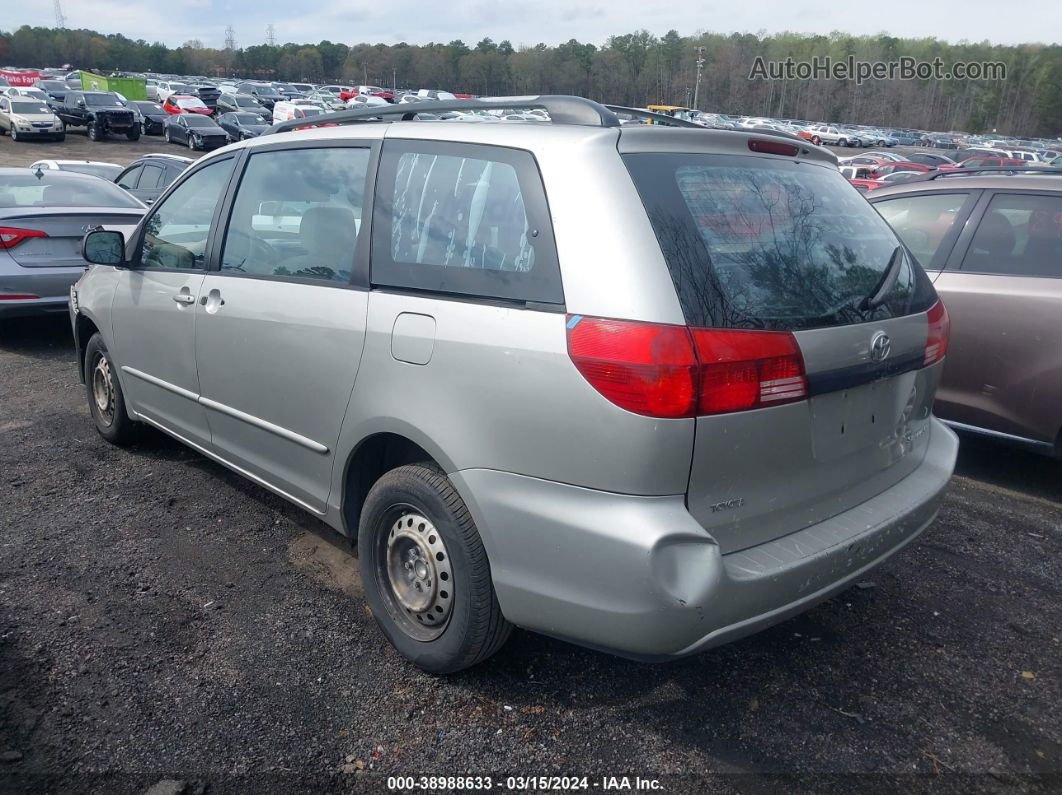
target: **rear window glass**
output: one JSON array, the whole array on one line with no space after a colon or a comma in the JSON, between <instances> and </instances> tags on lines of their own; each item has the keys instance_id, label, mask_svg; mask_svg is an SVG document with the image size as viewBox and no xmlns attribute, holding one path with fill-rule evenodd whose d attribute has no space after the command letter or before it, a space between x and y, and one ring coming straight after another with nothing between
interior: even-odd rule
<instances>
[{"instance_id":1,"label":"rear window glass","mask_svg":"<svg viewBox=\"0 0 1062 795\"><path fill-rule=\"evenodd\" d=\"M932 285L919 266L905 259L895 284L884 303L871 311L859 308L863 300L877 289L899 241L888 225L836 169L778 159L692 154L626 154L624 158L650 217L688 323L693 326L797 330L864 322L927 310L935 298Z\"/></svg>"},{"instance_id":2,"label":"rear window glass","mask_svg":"<svg viewBox=\"0 0 1062 795\"><path fill-rule=\"evenodd\" d=\"M936 261L936 256L945 237L952 227L970 196L968 193L935 193L921 195L903 196L878 202L874 206L900 237L923 267L938 269L944 264ZM943 251L942 258L949 252Z\"/></svg>"},{"instance_id":3,"label":"rear window glass","mask_svg":"<svg viewBox=\"0 0 1062 795\"><path fill-rule=\"evenodd\" d=\"M0 188L0 208L59 207L109 207L142 208L142 204L119 187L103 180L42 171L39 178L32 173L22 176L6 176Z\"/></svg>"}]
</instances>

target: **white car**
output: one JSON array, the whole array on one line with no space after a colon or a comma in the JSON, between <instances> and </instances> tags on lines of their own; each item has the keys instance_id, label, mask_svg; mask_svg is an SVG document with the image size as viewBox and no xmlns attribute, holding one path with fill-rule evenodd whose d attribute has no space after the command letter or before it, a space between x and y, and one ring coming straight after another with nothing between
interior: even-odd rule
<instances>
[{"instance_id":1,"label":"white car","mask_svg":"<svg viewBox=\"0 0 1062 795\"><path fill-rule=\"evenodd\" d=\"M327 112L320 104L308 99L295 99L288 101L279 101L275 103L273 110L273 124L294 119L301 119L310 118Z\"/></svg>"},{"instance_id":2,"label":"white car","mask_svg":"<svg viewBox=\"0 0 1062 795\"><path fill-rule=\"evenodd\" d=\"M197 92L189 85L180 81L159 81L154 88L154 99L161 104L170 96L174 94L189 95L196 96Z\"/></svg>"},{"instance_id":3,"label":"white car","mask_svg":"<svg viewBox=\"0 0 1062 795\"><path fill-rule=\"evenodd\" d=\"M372 107L387 106L391 104L386 100L380 97L363 94L359 94L346 102L345 106L350 109L359 109L367 107Z\"/></svg>"},{"instance_id":4,"label":"white car","mask_svg":"<svg viewBox=\"0 0 1062 795\"><path fill-rule=\"evenodd\" d=\"M0 90L0 93L5 94L9 97L24 97L33 99L48 103L50 99L47 93L40 89L31 87L8 87Z\"/></svg>"},{"instance_id":5,"label":"white car","mask_svg":"<svg viewBox=\"0 0 1062 795\"><path fill-rule=\"evenodd\" d=\"M101 161L41 159L31 164L29 168L34 171L38 169L70 171L95 176L111 181L122 172L123 166Z\"/></svg>"}]
</instances>

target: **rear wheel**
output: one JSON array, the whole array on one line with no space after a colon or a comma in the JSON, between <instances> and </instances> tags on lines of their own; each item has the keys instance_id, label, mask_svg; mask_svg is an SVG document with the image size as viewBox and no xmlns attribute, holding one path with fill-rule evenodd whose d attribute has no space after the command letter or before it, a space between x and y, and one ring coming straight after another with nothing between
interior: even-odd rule
<instances>
[{"instance_id":1,"label":"rear wheel","mask_svg":"<svg viewBox=\"0 0 1062 795\"><path fill-rule=\"evenodd\" d=\"M114 366L101 335L97 331L90 339L86 347L85 370L85 379L90 412L101 436L113 444L126 446L136 438L139 427L128 415L121 386L115 373Z\"/></svg>"},{"instance_id":2,"label":"rear wheel","mask_svg":"<svg viewBox=\"0 0 1062 795\"><path fill-rule=\"evenodd\" d=\"M449 673L465 669L491 656L505 643L512 626L503 618L492 583L489 564L478 532L466 506L444 473L430 463L402 466L383 475L370 490L363 507L357 536L363 587L377 623L396 649L420 668L433 673Z\"/></svg>"},{"instance_id":3,"label":"rear wheel","mask_svg":"<svg viewBox=\"0 0 1062 795\"><path fill-rule=\"evenodd\" d=\"M816 145L820 145L821 143L821 139L817 136L812 136L811 141L812 144Z\"/></svg>"}]
</instances>

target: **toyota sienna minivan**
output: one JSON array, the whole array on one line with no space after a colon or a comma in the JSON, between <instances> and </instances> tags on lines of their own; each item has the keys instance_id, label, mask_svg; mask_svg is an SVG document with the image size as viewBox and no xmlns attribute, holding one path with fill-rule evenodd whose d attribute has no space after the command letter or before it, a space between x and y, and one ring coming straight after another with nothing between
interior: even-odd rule
<instances>
[{"instance_id":1,"label":"toyota sienna minivan","mask_svg":"<svg viewBox=\"0 0 1062 795\"><path fill-rule=\"evenodd\" d=\"M830 152L771 133L625 124L603 105L568 96L482 102L456 101L335 113L316 129L297 119L203 157L170 186L127 240L114 231L90 231L82 246L92 266L71 291L71 312L91 416L104 439L123 445L151 425L316 515L357 543L366 598L381 629L402 654L429 672L453 672L484 660L502 645L514 625L641 660L667 660L707 649L781 621L844 588L915 538L934 518L955 463L957 437L930 414L948 344L948 316L931 283L882 218L842 177ZM552 122L496 125L414 120L416 113L513 107L544 108Z\"/></svg>"}]
</instances>

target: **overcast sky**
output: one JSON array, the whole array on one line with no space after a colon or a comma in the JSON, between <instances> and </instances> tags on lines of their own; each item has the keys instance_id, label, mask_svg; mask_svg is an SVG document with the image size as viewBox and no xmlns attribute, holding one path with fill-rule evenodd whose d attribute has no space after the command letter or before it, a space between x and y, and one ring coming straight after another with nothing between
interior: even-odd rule
<instances>
[{"instance_id":1,"label":"overcast sky","mask_svg":"<svg viewBox=\"0 0 1062 795\"><path fill-rule=\"evenodd\" d=\"M644 28L660 36L672 27L685 36L704 30L719 32L794 32L873 34L883 32L902 37L932 36L954 42L964 39L1012 44L1031 41L1058 42L1062 32L1062 2L1052 0L966 0L932 3L921 0L891 0L883 4L860 2L837 4L811 0L742 3L729 0L374 0L142 0L61 0L69 28L88 28L178 46L188 39L199 39L207 46L223 46L225 25L233 25L239 47L265 43L267 25L274 24L277 42L315 42L325 39L344 42L423 43L461 39L470 45L488 35L496 41L508 39L516 46L541 42L553 44L573 38L599 44L610 35ZM54 26L55 20L51 1L0 0L0 27L10 31L22 24Z\"/></svg>"}]
</instances>

